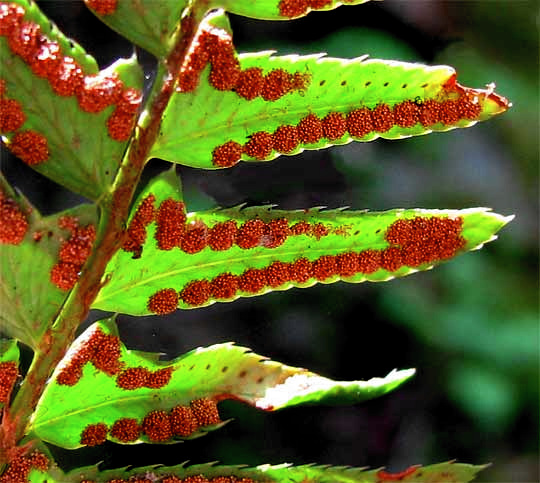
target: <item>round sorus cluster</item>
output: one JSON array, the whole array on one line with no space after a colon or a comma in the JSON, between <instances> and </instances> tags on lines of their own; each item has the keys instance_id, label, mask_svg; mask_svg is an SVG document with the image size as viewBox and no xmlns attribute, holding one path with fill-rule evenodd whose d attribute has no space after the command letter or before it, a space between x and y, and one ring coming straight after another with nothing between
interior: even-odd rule
<instances>
[{"instance_id":1,"label":"round sorus cluster","mask_svg":"<svg viewBox=\"0 0 540 483\"><path fill-rule=\"evenodd\" d=\"M200 280L191 282L183 288L178 297L184 302L189 305L195 306L202 305L210 299L211 295L211 287L210 283L206 280Z\"/></svg>"},{"instance_id":2,"label":"round sorus cluster","mask_svg":"<svg viewBox=\"0 0 540 483\"><path fill-rule=\"evenodd\" d=\"M5 361L0 363L0 404L7 403L13 387L17 379L18 375L18 371L17 364L13 361Z\"/></svg>"},{"instance_id":3,"label":"round sorus cluster","mask_svg":"<svg viewBox=\"0 0 540 483\"><path fill-rule=\"evenodd\" d=\"M224 144L219 146L214 149L212 154L213 158L212 158L214 165L223 168L234 166L240 159L243 151L242 145L233 141L229 141Z\"/></svg>"},{"instance_id":4,"label":"round sorus cluster","mask_svg":"<svg viewBox=\"0 0 540 483\"><path fill-rule=\"evenodd\" d=\"M163 315L168 314L173 312L177 309L178 303L178 295L175 289L169 288L165 288L167 289L162 289L153 294L149 299L147 305L148 310L154 313L159 315Z\"/></svg>"},{"instance_id":5,"label":"round sorus cluster","mask_svg":"<svg viewBox=\"0 0 540 483\"><path fill-rule=\"evenodd\" d=\"M110 106L118 102L122 95L123 84L115 73L107 75L100 74L85 76L84 81L81 87L76 93L79 105L82 110L89 113L98 113Z\"/></svg>"},{"instance_id":6,"label":"round sorus cluster","mask_svg":"<svg viewBox=\"0 0 540 483\"><path fill-rule=\"evenodd\" d=\"M96 424L92 424L85 427L81 434L80 443L87 446L96 446L101 444L105 442L108 432L108 428L106 424L102 423L98 423Z\"/></svg>"},{"instance_id":7,"label":"round sorus cluster","mask_svg":"<svg viewBox=\"0 0 540 483\"><path fill-rule=\"evenodd\" d=\"M251 479L246 477L226 476L220 476L208 478L201 474L182 478L172 475L164 478L160 483L257 483L256 480Z\"/></svg>"},{"instance_id":8,"label":"round sorus cluster","mask_svg":"<svg viewBox=\"0 0 540 483\"><path fill-rule=\"evenodd\" d=\"M230 220L218 223L209 230L208 237L208 244L213 251L222 251L227 250L233 246L236 240L237 229L237 222L234 220Z\"/></svg>"},{"instance_id":9,"label":"round sorus cluster","mask_svg":"<svg viewBox=\"0 0 540 483\"><path fill-rule=\"evenodd\" d=\"M166 386L170 382L172 375L173 369L172 367L163 368L155 371L150 372L147 378L146 383L146 387L152 389L159 389Z\"/></svg>"},{"instance_id":10,"label":"round sorus cluster","mask_svg":"<svg viewBox=\"0 0 540 483\"><path fill-rule=\"evenodd\" d=\"M274 69L265 75L261 93L262 98L267 101L276 101L292 90L294 76L283 69Z\"/></svg>"},{"instance_id":11,"label":"round sorus cluster","mask_svg":"<svg viewBox=\"0 0 540 483\"><path fill-rule=\"evenodd\" d=\"M117 386L123 389L128 390L133 390L141 388L146 387L146 382L150 373L148 369L138 366L140 367L131 367L123 370L118 376L116 380Z\"/></svg>"},{"instance_id":12,"label":"round sorus cluster","mask_svg":"<svg viewBox=\"0 0 540 483\"><path fill-rule=\"evenodd\" d=\"M383 470L379 470L376 475L378 480L385 481L401 481L408 477L413 475L422 465L414 465L401 472L395 473L390 473Z\"/></svg>"},{"instance_id":13,"label":"round sorus cluster","mask_svg":"<svg viewBox=\"0 0 540 483\"><path fill-rule=\"evenodd\" d=\"M84 81L84 75L82 69L72 57L64 56L61 61L57 69L47 76L52 89L57 95L65 97L74 96L82 86Z\"/></svg>"},{"instance_id":14,"label":"round sorus cluster","mask_svg":"<svg viewBox=\"0 0 540 483\"><path fill-rule=\"evenodd\" d=\"M337 112L331 112L321 119L316 114L310 114L301 119L296 126L286 125L278 127L273 134L263 131L259 131L248 136L248 141L242 146L235 141L231 140L214 148L212 162L217 167L229 167L240 161L242 153L258 160L270 159L273 151L283 154L292 153L300 144L315 144L325 139L332 141L340 139L347 134L358 139L373 133L385 133L395 126L410 128L419 123L427 129L436 124L453 125L462 119L475 120L481 112L482 108L476 97L464 90L456 99L449 99L442 101L428 100L418 103L407 100L392 106L381 104L372 109L361 107L344 114Z\"/></svg>"},{"instance_id":15,"label":"round sorus cluster","mask_svg":"<svg viewBox=\"0 0 540 483\"><path fill-rule=\"evenodd\" d=\"M271 134L263 131L259 131L249 136L249 141L244 145L243 150L245 154L249 156L259 160L263 160L269 157L272 152L273 148L273 138Z\"/></svg>"},{"instance_id":16,"label":"round sorus cluster","mask_svg":"<svg viewBox=\"0 0 540 483\"><path fill-rule=\"evenodd\" d=\"M110 106L117 106L106 122L109 136L116 141L127 141L131 135L139 107L142 101L142 95L137 89L126 88L116 73L86 75L76 60L69 56L64 56L58 43L51 40L43 34L39 25L31 22L24 22L24 9L18 5L0 3L0 35L7 36L10 51L24 60L36 76L47 79L54 93L64 97L76 96L81 110L90 113L98 113ZM37 164L48 158L48 150L45 138L37 140L34 134L35 147L25 154L31 147L26 138L11 141L11 148L15 154L29 164ZM5 114L1 120L0 126L5 125L5 132L14 130L24 121L13 102L2 106L2 110ZM113 13L116 8L117 0L88 0L89 6L102 15Z\"/></svg>"},{"instance_id":17,"label":"round sorus cluster","mask_svg":"<svg viewBox=\"0 0 540 483\"><path fill-rule=\"evenodd\" d=\"M62 61L62 55L59 44L56 42L49 41L45 36L40 35L37 42L38 46L29 61L29 64L32 71L36 76L46 79L52 78L59 69Z\"/></svg>"},{"instance_id":18,"label":"round sorus cluster","mask_svg":"<svg viewBox=\"0 0 540 483\"><path fill-rule=\"evenodd\" d=\"M198 85L200 74L209 62L210 66L209 82L216 89L222 91L234 91L239 96L247 100L253 100L259 96L268 101L274 101L293 91L305 89L309 83L311 76L297 72L290 73L282 69L273 69L265 75L259 67L250 67L242 70L239 63L230 34L223 30L207 25L203 25L194 40L186 62L182 68L178 79L177 92L193 92Z\"/></svg>"},{"instance_id":19,"label":"round sorus cluster","mask_svg":"<svg viewBox=\"0 0 540 483\"><path fill-rule=\"evenodd\" d=\"M404 266L415 268L422 264L432 263L453 257L467 243L461 235L462 227L462 218L453 219L445 217L416 217L409 220L398 220L388 227L386 239L391 245L381 250L370 249L359 252L348 252L338 255L323 255L312 261L302 257L293 262L274 261L264 268L249 269L238 275L227 273L221 274L210 280L196 280L188 283L179 293L180 300L188 305L194 306L203 305L212 299L216 300L234 298L238 293L257 294L269 288L277 288L289 282L303 284L309 280L326 281L333 277L346 278L361 274L367 275L382 269L393 272ZM302 222L293 226L300 234L303 230L304 226ZM252 244L247 237L242 243Z\"/></svg>"},{"instance_id":20,"label":"round sorus cluster","mask_svg":"<svg viewBox=\"0 0 540 483\"><path fill-rule=\"evenodd\" d=\"M0 36L8 36L22 24L23 16L24 18L25 11L22 7L14 3L10 3L0 2Z\"/></svg>"},{"instance_id":21,"label":"round sorus cluster","mask_svg":"<svg viewBox=\"0 0 540 483\"><path fill-rule=\"evenodd\" d=\"M152 193L142 200L129 224L122 247L124 251L134 252L134 258L138 258L142 255L143 246L146 240L146 227L154 220L155 212L154 204L155 202L155 196Z\"/></svg>"},{"instance_id":22,"label":"round sorus cluster","mask_svg":"<svg viewBox=\"0 0 540 483\"><path fill-rule=\"evenodd\" d=\"M220 222L209 228L202 220L191 220L187 223L184 203L172 199L168 199L162 202L155 218L157 226L155 236L159 250L170 250L176 247L187 253L197 253L209 246L213 251L222 251L231 248L234 244L243 249L248 249L260 246L271 248L275 248L283 244L289 235L306 235L313 236L318 239L329 234L329 230L322 223L312 224L305 222L289 228L287 219L276 219L266 222L258 218L248 219L239 228L235 220ZM175 310L175 297L172 289L164 289L157 292L148 300L148 306L154 313L168 313ZM142 248L136 241L142 241L145 233L143 221L148 221L150 217L144 220L136 215L129 229L135 235L125 243L126 248L133 248L137 254ZM296 230L299 226L303 226L303 231Z\"/></svg>"},{"instance_id":23,"label":"round sorus cluster","mask_svg":"<svg viewBox=\"0 0 540 483\"><path fill-rule=\"evenodd\" d=\"M157 228L155 234L159 250L168 250L180 246L185 230L185 224L186 220L185 207L184 203L171 199L167 199L161 203L156 216Z\"/></svg>"},{"instance_id":24,"label":"round sorus cluster","mask_svg":"<svg viewBox=\"0 0 540 483\"><path fill-rule=\"evenodd\" d=\"M252 100L261 95L265 82L265 77L261 68L256 67L252 67L241 71L234 89L239 96L247 100Z\"/></svg>"},{"instance_id":25,"label":"round sorus cluster","mask_svg":"<svg viewBox=\"0 0 540 483\"><path fill-rule=\"evenodd\" d=\"M41 134L33 130L18 131L11 139L8 146L11 152L27 164L31 166L41 164L49 158L49 149L47 139Z\"/></svg>"},{"instance_id":26,"label":"round sorus cluster","mask_svg":"<svg viewBox=\"0 0 540 483\"><path fill-rule=\"evenodd\" d=\"M106 334L98 327L80 346L76 352L72 354L67 364L61 369L56 378L56 382L61 385L73 386L78 382L82 375L82 369L85 364L91 362L97 369L102 371L109 375L114 375L120 372L122 365L119 359L121 354L120 339L113 335Z\"/></svg>"},{"instance_id":27,"label":"round sorus cluster","mask_svg":"<svg viewBox=\"0 0 540 483\"><path fill-rule=\"evenodd\" d=\"M179 406L174 407L170 412L169 417L170 420L172 433L176 436L185 437L189 436L195 432L200 425L193 412L192 408L188 406Z\"/></svg>"},{"instance_id":28,"label":"round sorus cluster","mask_svg":"<svg viewBox=\"0 0 540 483\"><path fill-rule=\"evenodd\" d=\"M116 11L118 0L84 0L87 6L98 14L104 16L113 14Z\"/></svg>"},{"instance_id":29,"label":"round sorus cluster","mask_svg":"<svg viewBox=\"0 0 540 483\"><path fill-rule=\"evenodd\" d=\"M243 249L247 249L252 248L259 246L262 237L264 233L265 224L262 220L258 219L250 219L243 223L239 229L236 235L236 242L238 246Z\"/></svg>"},{"instance_id":30,"label":"round sorus cluster","mask_svg":"<svg viewBox=\"0 0 540 483\"><path fill-rule=\"evenodd\" d=\"M232 298L236 294L238 287L238 276L234 275L230 273L224 273L214 278L210 283L211 297L215 299L228 299Z\"/></svg>"},{"instance_id":31,"label":"round sorus cluster","mask_svg":"<svg viewBox=\"0 0 540 483\"><path fill-rule=\"evenodd\" d=\"M4 133L16 131L24 124L26 117L22 110L20 103L15 100L6 98L2 95L0 95L0 132Z\"/></svg>"},{"instance_id":32,"label":"round sorus cluster","mask_svg":"<svg viewBox=\"0 0 540 483\"><path fill-rule=\"evenodd\" d=\"M129 88L124 90L117 104L116 108L107 121L107 125L109 136L116 141L127 141L132 134L135 123L137 117L137 113L142 101L142 95L137 89Z\"/></svg>"},{"instance_id":33,"label":"round sorus cluster","mask_svg":"<svg viewBox=\"0 0 540 483\"><path fill-rule=\"evenodd\" d=\"M161 369L155 371L151 371L143 367L139 366L125 369L119 374L116 380L117 386L123 389L132 390L143 388L159 389L166 386L171 380L173 368L169 367Z\"/></svg>"},{"instance_id":34,"label":"round sorus cluster","mask_svg":"<svg viewBox=\"0 0 540 483\"><path fill-rule=\"evenodd\" d=\"M124 443L134 442L143 435L153 442L163 442L175 437L187 437L193 434L201 427L221 423L215 401L206 398L191 401L190 406L176 406L168 412L161 410L153 410L145 416L140 424L138 420L133 418L119 418L112 426L109 433L107 426L103 423L87 426L81 435L81 444L94 445L104 442L108 434Z\"/></svg>"},{"instance_id":35,"label":"round sorus cluster","mask_svg":"<svg viewBox=\"0 0 540 483\"><path fill-rule=\"evenodd\" d=\"M387 231L386 240L392 244L400 247L403 264L413 267L439 260L445 260L454 256L458 250L464 247L467 241L461 236L463 224L463 219L459 217L454 219L450 218L434 217L429 218L421 217L416 217L412 219L404 219L394 222Z\"/></svg>"},{"instance_id":36,"label":"round sorus cluster","mask_svg":"<svg viewBox=\"0 0 540 483\"><path fill-rule=\"evenodd\" d=\"M51 268L50 277L52 283L62 290L70 290L76 283L83 266L91 252L91 249L97 232L92 224L85 227L77 226L70 228L71 234L70 238L62 243L59 252L59 261Z\"/></svg>"},{"instance_id":37,"label":"round sorus cluster","mask_svg":"<svg viewBox=\"0 0 540 483\"><path fill-rule=\"evenodd\" d=\"M93 354L90 361L94 366L97 369L109 375L116 375L121 369L122 365L120 361L121 351L120 341L117 336L110 334L106 334L100 330L97 330L88 342L90 348L93 347Z\"/></svg>"},{"instance_id":38,"label":"round sorus cluster","mask_svg":"<svg viewBox=\"0 0 540 483\"><path fill-rule=\"evenodd\" d=\"M190 406L193 412L193 414L199 425L200 426L206 426L218 424L221 422L218 411L216 403L214 400L206 398L203 398L191 401Z\"/></svg>"},{"instance_id":39,"label":"round sorus cluster","mask_svg":"<svg viewBox=\"0 0 540 483\"><path fill-rule=\"evenodd\" d=\"M40 26L34 23L23 21L25 11L22 7L11 4L1 4L0 11L0 34L8 37L8 44L12 53L22 58L30 67L35 74L48 80L54 92L63 96L72 96L82 85L84 76L80 67L71 57L64 57L61 52L58 43L50 41L46 36L42 34Z\"/></svg>"},{"instance_id":40,"label":"round sorus cluster","mask_svg":"<svg viewBox=\"0 0 540 483\"><path fill-rule=\"evenodd\" d=\"M182 251L191 254L197 253L204 249L207 245L208 230L206 226L202 221L195 220L187 223L185 227L185 231L181 241L180 247Z\"/></svg>"},{"instance_id":41,"label":"round sorus cluster","mask_svg":"<svg viewBox=\"0 0 540 483\"><path fill-rule=\"evenodd\" d=\"M44 472L48 470L50 462L46 455L38 451L34 451L29 455L21 455L16 457L10 461L9 466L0 477L0 483L12 483L27 482L31 469L35 469L41 472Z\"/></svg>"},{"instance_id":42,"label":"round sorus cluster","mask_svg":"<svg viewBox=\"0 0 540 483\"><path fill-rule=\"evenodd\" d=\"M0 244L9 244L18 245L23 241L28 229L28 222L26 217L14 200L7 198L0 190Z\"/></svg>"},{"instance_id":43,"label":"round sorus cluster","mask_svg":"<svg viewBox=\"0 0 540 483\"><path fill-rule=\"evenodd\" d=\"M168 441L173 436L170 422L168 414L165 411L155 410L146 415L142 424L142 431L152 442Z\"/></svg>"},{"instance_id":44,"label":"round sorus cluster","mask_svg":"<svg viewBox=\"0 0 540 483\"><path fill-rule=\"evenodd\" d=\"M297 126L297 130L299 141L304 144L316 143L323 138L323 127L322 122L317 116L313 114L309 114L300 121Z\"/></svg>"},{"instance_id":45,"label":"round sorus cluster","mask_svg":"<svg viewBox=\"0 0 540 483\"><path fill-rule=\"evenodd\" d=\"M272 145L275 150L282 153L286 154L291 152L297 148L300 142L298 131L296 126L289 125L285 125L277 128L273 135Z\"/></svg>"},{"instance_id":46,"label":"round sorus cluster","mask_svg":"<svg viewBox=\"0 0 540 483\"><path fill-rule=\"evenodd\" d=\"M234 88L239 78L241 70L239 62L235 54L234 45L233 47L231 36L223 31L219 31L218 35L213 35L213 39L206 42L209 47L209 59L211 66L209 81L214 88L221 91L229 91Z\"/></svg>"},{"instance_id":47,"label":"round sorus cluster","mask_svg":"<svg viewBox=\"0 0 540 483\"><path fill-rule=\"evenodd\" d=\"M140 437L141 429L139 425L137 420L132 418L121 418L115 422L111 428L110 435L115 438L124 443L136 441Z\"/></svg>"},{"instance_id":48,"label":"round sorus cluster","mask_svg":"<svg viewBox=\"0 0 540 483\"><path fill-rule=\"evenodd\" d=\"M150 412L144 419L141 428L143 433L152 441L165 441L175 437L186 437L191 435L201 427L221 423L217 408L215 401L205 398L191 401L190 406L176 406L168 413L158 410Z\"/></svg>"},{"instance_id":49,"label":"round sorus cluster","mask_svg":"<svg viewBox=\"0 0 540 483\"><path fill-rule=\"evenodd\" d=\"M319 9L329 5L332 3L332 0L280 0L278 7L279 9L280 15L289 18L298 17L304 15L308 12L308 9Z\"/></svg>"}]
</instances>

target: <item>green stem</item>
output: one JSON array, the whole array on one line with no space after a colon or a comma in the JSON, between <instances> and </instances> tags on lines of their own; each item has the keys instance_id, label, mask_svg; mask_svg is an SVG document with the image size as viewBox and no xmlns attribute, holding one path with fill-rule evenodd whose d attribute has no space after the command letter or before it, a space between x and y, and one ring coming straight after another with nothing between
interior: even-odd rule
<instances>
[{"instance_id":1,"label":"green stem","mask_svg":"<svg viewBox=\"0 0 540 483\"><path fill-rule=\"evenodd\" d=\"M125 225L129 212L130 204L152 145L157 137L162 115L174 90L174 85L192 39L203 14L202 8L199 12L191 11L190 15L176 33L171 51L167 58L160 62L155 82L139 126L127 149L111 190L100 203L100 222L92 253L85 266L78 282L72 291L52 327L46 332L37 348L29 371L9 410L10 418L3 418L15 422L14 429L10 430L9 441L18 442L24 435L31 417L52 372L64 355L74 339L77 328L86 317L93 301L99 292L108 262L121 245L125 231Z\"/></svg>"}]
</instances>

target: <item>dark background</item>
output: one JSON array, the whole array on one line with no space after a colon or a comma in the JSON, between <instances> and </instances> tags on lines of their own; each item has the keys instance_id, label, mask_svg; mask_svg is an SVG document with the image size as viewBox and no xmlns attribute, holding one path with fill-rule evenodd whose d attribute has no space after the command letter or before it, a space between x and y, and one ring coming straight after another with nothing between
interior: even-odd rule
<instances>
[{"instance_id":1,"label":"dark background","mask_svg":"<svg viewBox=\"0 0 540 483\"><path fill-rule=\"evenodd\" d=\"M379 58L449 64L456 68L459 82L475 88L496 80L499 93L508 97L515 106L504 115L469 129L402 140L352 144L251 166L242 163L233 169L212 172L179 167L189 210L221 205L277 203L281 208L292 209L320 206L381 210L399 207L452 208L487 206L502 214L516 214L516 219L500 233L499 240L434 270L383 284L337 284L278 293L190 311L179 311L168 317L119 317L120 332L130 348L159 351L173 357L201 345L233 341L288 364L302 366L337 380L362 379L384 375L394 368L417 367L417 377L401 389L382 398L352 407L303 407L267 414L237 403L221 403L221 418L236 418L223 429L198 440L179 445L122 447L113 444L72 452L52 448L67 468L104 460L103 467L137 464L220 461L227 464L312 463L377 467L384 465L396 471L415 463L427 464L454 459L477 464L490 462L494 465L478 477L481 482L539 482L538 462L539 331L538 308L538 3L533 1L386 1L322 12L291 22L253 21L237 17L231 19L238 51L276 49L280 54L324 52L345 58L367 54ZM129 56L132 47L88 13L81 1L39 2L63 31L77 40L105 66L121 55ZM79 202L78 198L36 174L2 148L2 169L11 182L23 190L45 214ZM147 166L149 177L167 165L158 159ZM147 70L152 70L153 59L142 53Z\"/></svg>"}]
</instances>

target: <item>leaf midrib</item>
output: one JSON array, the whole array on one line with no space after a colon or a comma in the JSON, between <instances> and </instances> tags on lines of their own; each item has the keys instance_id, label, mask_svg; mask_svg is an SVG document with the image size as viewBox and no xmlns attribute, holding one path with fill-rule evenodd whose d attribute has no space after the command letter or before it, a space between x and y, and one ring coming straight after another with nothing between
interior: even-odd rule
<instances>
[{"instance_id":1,"label":"leaf midrib","mask_svg":"<svg viewBox=\"0 0 540 483\"><path fill-rule=\"evenodd\" d=\"M267 260L296 255L302 255L307 253L312 254L329 254L333 251L341 253L343 248L337 247L331 250L324 248L319 248L290 250L285 252L262 254L249 256L248 254L240 257L230 258L215 261L215 262L187 266L183 268L160 273L150 277L142 279L138 282L129 284L130 290L137 287L156 281L171 277L174 277L191 270L195 267L199 269L207 269L213 267L217 267L221 265L230 265L248 260L262 260L267 259ZM109 292L107 296L101 297L98 295L95 302L102 302L124 292L126 287L124 284L121 289ZM372 244L368 246L373 249L379 249L384 246L388 246L384 241L377 244ZM367 248L363 247L360 251Z\"/></svg>"}]
</instances>

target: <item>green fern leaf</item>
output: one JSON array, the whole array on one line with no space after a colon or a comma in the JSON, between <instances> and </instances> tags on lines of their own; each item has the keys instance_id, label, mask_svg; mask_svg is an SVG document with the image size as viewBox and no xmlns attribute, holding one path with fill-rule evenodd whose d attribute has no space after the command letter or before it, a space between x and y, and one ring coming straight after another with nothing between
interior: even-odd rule
<instances>
[{"instance_id":1,"label":"green fern leaf","mask_svg":"<svg viewBox=\"0 0 540 483\"><path fill-rule=\"evenodd\" d=\"M407 483L466 483L473 480L486 466L457 463L453 461L426 466L416 465L398 473L390 473L381 468L372 470L351 467L322 465L306 465L294 466L290 464L269 465L265 464L250 468L240 466L208 464L189 465L185 464L171 467L153 466L130 469L117 469L100 471L97 466L80 468L66 474L59 472L51 472L47 475L52 479L46 479L50 483L79 483L83 481L92 481L96 483L103 483L114 480L119 482L137 481L142 478L147 481L185 483L196 481L207 481L211 483L232 483L240 481L246 483L382 483L396 481Z\"/></svg>"},{"instance_id":2,"label":"green fern leaf","mask_svg":"<svg viewBox=\"0 0 540 483\"><path fill-rule=\"evenodd\" d=\"M137 315L170 313L178 308L194 308L294 287L308 287L317 283L383 281L428 269L463 252L476 249L493 239L495 235L510 219L481 208L462 210L430 210L414 209L377 212L314 209L294 211L275 210L271 206L214 210L205 212L187 213L177 191L178 182L172 171L155 179L143 190L133 211L123 249L116 253L107 267L106 281L93 304L94 308Z\"/></svg>"},{"instance_id":3,"label":"green fern leaf","mask_svg":"<svg viewBox=\"0 0 540 483\"><path fill-rule=\"evenodd\" d=\"M53 321L60 309L70 288L76 283L81 269L93 241L97 217L95 207L86 204L45 218L25 199L16 195L0 176L0 249L2 253L0 261L0 326L3 332L36 349L43 334Z\"/></svg>"},{"instance_id":4,"label":"green fern leaf","mask_svg":"<svg viewBox=\"0 0 540 483\"><path fill-rule=\"evenodd\" d=\"M188 0L128 0L105 2L93 0L85 0L86 4L92 12L96 14L103 22L135 44L140 46L157 57L165 57L171 48L171 39L180 21L182 13L188 4Z\"/></svg>"},{"instance_id":5,"label":"green fern leaf","mask_svg":"<svg viewBox=\"0 0 540 483\"><path fill-rule=\"evenodd\" d=\"M110 319L95 324L79 337L56 370L41 399L29 429L44 440L66 448L100 444L107 439L120 443L130 444L140 442L162 443L194 438L222 426L216 404L225 399L236 399L263 410L270 411L307 403L355 403L380 396L394 389L412 377L414 370L393 371L384 378L375 378L368 381L333 381L303 369L288 366L271 361L244 348L228 344L219 344L194 350L170 362L159 362L157 354L130 351L120 342L114 320Z\"/></svg>"},{"instance_id":6,"label":"green fern leaf","mask_svg":"<svg viewBox=\"0 0 540 483\"><path fill-rule=\"evenodd\" d=\"M179 78L177 89L165 111L160 133L150 155L174 162L200 168L213 169L229 167L240 161L267 161L282 155L294 155L306 149L318 149L354 141L370 141L377 138L394 139L471 126L506 110L509 105L507 100L494 93L492 84L483 90L463 87L456 82L456 72L449 66L430 67L421 64L369 59L365 56L349 60L325 57L321 54L306 56L276 56L271 52L236 55L225 16L218 13L207 16L202 24Z\"/></svg>"},{"instance_id":7,"label":"green fern leaf","mask_svg":"<svg viewBox=\"0 0 540 483\"><path fill-rule=\"evenodd\" d=\"M2 16L0 31L0 54L2 65L0 76L0 100L3 113L0 128L3 140L12 152L37 171L74 191L94 200L99 198L110 185L122 158L127 142L131 135L141 101L142 71L135 58L120 60L101 72L95 60L78 45L63 35L38 8L35 3L27 0L17 0L1 6L8 13Z\"/></svg>"},{"instance_id":8,"label":"green fern leaf","mask_svg":"<svg viewBox=\"0 0 540 483\"><path fill-rule=\"evenodd\" d=\"M214 0L209 3L215 7L220 7L232 13L248 17L269 20L287 20L302 17L313 11L326 11L334 9L342 5L356 5L364 3L370 0L344 0L340 1L334 0L258 0L255 2L252 0Z\"/></svg>"}]
</instances>

